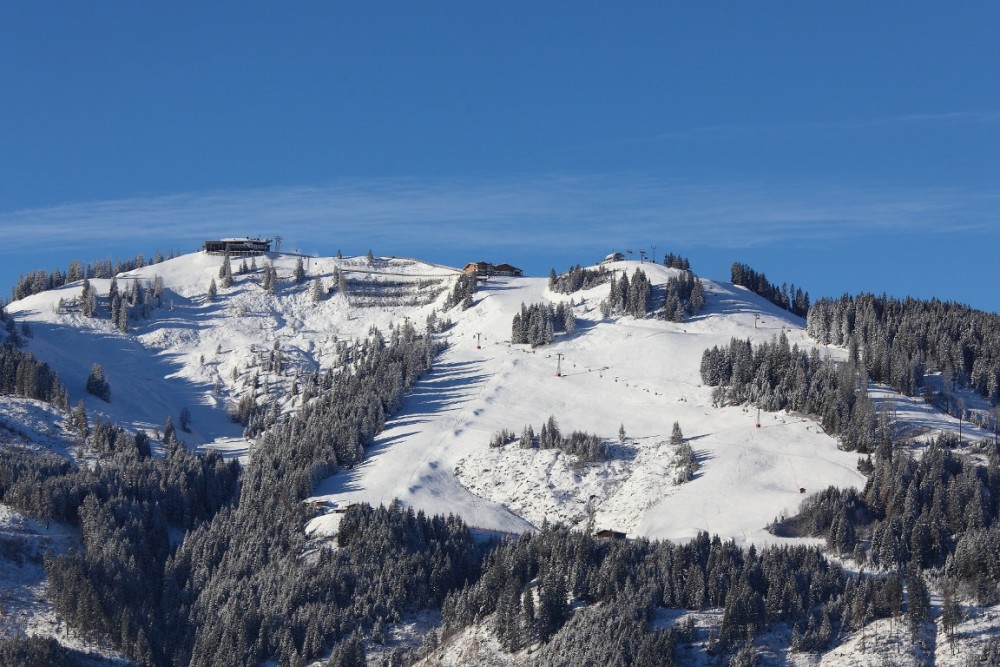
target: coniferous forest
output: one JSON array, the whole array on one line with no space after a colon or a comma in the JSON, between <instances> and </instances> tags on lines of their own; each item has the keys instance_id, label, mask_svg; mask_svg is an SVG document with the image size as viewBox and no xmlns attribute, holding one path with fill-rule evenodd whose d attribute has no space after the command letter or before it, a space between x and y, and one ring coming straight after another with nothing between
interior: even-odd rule
<instances>
[{"instance_id":1,"label":"coniferous forest","mask_svg":"<svg viewBox=\"0 0 1000 667\"><path fill-rule=\"evenodd\" d=\"M958 385L968 386L995 403L1000 398L1000 316L959 304L935 300L899 299L869 294L818 300L810 309L807 324L809 334L821 342L858 348L867 372L873 381L885 383L907 395L915 395L922 390L924 372L940 372L944 378L945 410L955 413L958 407L952 395Z\"/></svg>"},{"instance_id":2,"label":"coniferous forest","mask_svg":"<svg viewBox=\"0 0 1000 667\"><path fill-rule=\"evenodd\" d=\"M779 285L769 282L765 274L756 271L746 264L737 262L731 266L731 282L736 285L745 287L774 304L800 317L806 317L810 308L809 294L794 285L789 286L785 284Z\"/></svg>"}]
</instances>

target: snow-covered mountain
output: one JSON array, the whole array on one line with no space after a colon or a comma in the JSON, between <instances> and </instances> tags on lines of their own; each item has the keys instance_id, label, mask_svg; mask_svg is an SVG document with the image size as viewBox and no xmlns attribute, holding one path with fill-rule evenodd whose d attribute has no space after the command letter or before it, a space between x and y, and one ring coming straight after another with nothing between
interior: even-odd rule
<instances>
[{"instance_id":1,"label":"snow-covered mountain","mask_svg":"<svg viewBox=\"0 0 1000 667\"><path fill-rule=\"evenodd\" d=\"M547 278L492 278L481 283L471 308L439 313L455 323L442 335L449 347L371 448L365 464L321 483L317 499L333 505L357 502L387 503L394 498L432 513L456 512L476 527L518 532L546 521L580 524L592 513L595 526L656 538L684 539L703 529L741 540L770 541L764 526L779 515L792 513L801 499L799 490L862 484L854 455L846 454L812 422L787 415L765 415L761 429L756 428L757 415L742 407L716 409L698 374L702 350L739 336L765 341L783 330L793 343L809 347L803 322L742 288L706 281L707 307L695 320L678 324L656 319L602 318L598 304L608 296L608 284L566 296L549 291ZM70 305L81 296L80 283L34 295L9 306L8 311L34 333L27 348L55 368L75 400L82 397L89 412L137 430L162 431L167 416L176 424L184 407L191 415L187 444L243 455L252 447L225 409L248 391L254 374L271 395L287 393L293 379L333 365L340 346L406 317L422 326L433 310L440 310L458 271L401 258L311 259L303 282L291 282L298 257L284 255L273 261L280 283L273 296L260 287L263 259L256 273L236 274L233 286L208 299L209 283L218 282L222 257L197 252L117 276L117 290L163 279L163 305L122 332L105 316L86 317ZM563 430L583 430L615 442L623 425L627 436L608 463L578 467L561 451L487 447L493 433L503 428L519 433L528 424L536 429L552 415ZM512 319L523 304L573 301L577 329L540 348L510 344ZM675 420L704 464L700 475L687 484L674 485L676 452L667 443ZM372 286L371 306L359 306L341 292L312 301L312 279L332 287L335 272L342 272L357 295L366 283ZM606 268L628 274L641 268L657 289L679 271L650 263L616 262ZM93 363L100 363L113 391L110 403L82 391ZM266 370L276 348L285 359L280 374ZM92 280L100 302L107 300L110 280ZM405 299L385 286L408 285ZM294 397L282 400L284 410L296 409ZM311 526L322 531L334 515ZM410 292L424 296L409 306Z\"/></svg>"},{"instance_id":2,"label":"snow-covered mountain","mask_svg":"<svg viewBox=\"0 0 1000 667\"><path fill-rule=\"evenodd\" d=\"M236 259L232 287L221 285L221 256L196 252L122 274L114 280L118 292L163 285L145 316L133 316L125 332L108 317L112 280L90 280L99 304L96 318L82 314L83 286L80 281L8 304L7 311L31 330L25 349L57 370L74 403L82 399L88 412L158 439L168 417L189 430L179 433L190 449L216 449L227 456L252 457L254 444L229 414L247 395L272 402L281 413L298 411L308 377L334 367L354 341L407 320L422 330L430 321L450 322L433 335L448 345L366 452L364 463L320 481L310 502L320 511L303 529L315 537L335 536L343 507L356 503L387 504L394 499L430 514L456 514L477 529L513 534L536 529L546 522L624 532L630 537L687 541L703 530L742 545L822 541L775 537L766 528L773 520L794 515L804 496L827 487L864 487L856 453L847 453L813 419L789 413L762 413L744 406L716 407L699 371L703 351L736 338L765 342L780 334L801 349L818 348L822 356L846 359L845 349L819 344L806 335L805 322L741 287L701 279L707 304L700 314L679 324L654 317L603 316L600 305L609 295L608 283L567 295L551 291L547 278L493 277L480 283L469 308L444 306L461 272L407 258L304 258L287 254L255 259L256 269L241 273ZM2 437L72 455L74 437L59 427L60 416L43 404L6 397L0 411ZM559 450L488 446L495 433L505 430L518 434L529 424L536 431L553 416L562 432L581 431L600 436L611 450L607 461L584 464ZM511 343L511 322L525 303L570 304L576 327L541 348ZM959 430L956 420L883 387L874 392L875 400L895 400L900 420L918 423L928 433ZM621 261L604 265L619 275L644 271L656 294L680 271L655 264ZM700 466L691 480L680 479L681 449L670 437L676 421ZM84 391L93 364L100 364L112 389L109 402ZM278 281L272 293L262 286L265 261L273 261ZM965 437L988 437L965 423Z\"/></svg>"}]
</instances>

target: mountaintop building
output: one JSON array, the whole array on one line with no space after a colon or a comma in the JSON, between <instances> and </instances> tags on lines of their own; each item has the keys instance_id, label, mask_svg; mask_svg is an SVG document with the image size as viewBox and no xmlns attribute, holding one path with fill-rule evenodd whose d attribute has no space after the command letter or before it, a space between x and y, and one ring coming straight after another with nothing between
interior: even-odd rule
<instances>
[{"instance_id":1,"label":"mountaintop building","mask_svg":"<svg viewBox=\"0 0 1000 667\"><path fill-rule=\"evenodd\" d=\"M231 256L256 256L266 254L270 252L271 239L265 239L245 237L229 238L217 240L208 240L204 242L205 253L223 255L227 253Z\"/></svg>"},{"instance_id":2,"label":"mountaintop building","mask_svg":"<svg viewBox=\"0 0 1000 667\"><path fill-rule=\"evenodd\" d=\"M491 276L512 276L516 277L523 276L523 271L515 266L505 263L495 265L484 261L470 262L464 268L462 272L468 275L475 275L481 278L487 278Z\"/></svg>"}]
</instances>

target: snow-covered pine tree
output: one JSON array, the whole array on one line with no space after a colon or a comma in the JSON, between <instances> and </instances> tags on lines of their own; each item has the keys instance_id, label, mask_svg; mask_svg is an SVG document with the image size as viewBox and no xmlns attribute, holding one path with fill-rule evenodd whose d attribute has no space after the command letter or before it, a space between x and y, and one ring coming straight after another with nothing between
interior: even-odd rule
<instances>
[{"instance_id":1,"label":"snow-covered pine tree","mask_svg":"<svg viewBox=\"0 0 1000 667\"><path fill-rule=\"evenodd\" d=\"M316 276L312 282L310 298L313 303L317 303L323 301L324 291L320 277Z\"/></svg>"},{"instance_id":2,"label":"snow-covered pine tree","mask_svg":"<svg viewBox=\"0 0 1000 667\"><path fill-rule=\"evenodd\" d=\"M673 424L671 436L670 443L674 445L681 445L684 441L684 437L679 422L675 421Z\"/></svg>"},{"instance_id":3,"label":"snow-covered pine tree","mask_svg":"<svg viewBox=\"0 0 1000 667\"><path fill-rule=\"evenodd\" d=\"M110 401L111 392L109 383L105 377L102 366L98 363L94 363L86 383L86 391L106 402Z\"/></svg>"},{"instance_id":4,"label":"snow-covered pine tree","mask_svg":"<svg viewBox=\"0 0 1000 667\"><path fill-rule=\"evenodd\" d=\"M219 273L220 283L223 288L228 288L232 286L233 276L229 253L226 252L222 266L221 265Z\"/></svg>"}]
</instances>

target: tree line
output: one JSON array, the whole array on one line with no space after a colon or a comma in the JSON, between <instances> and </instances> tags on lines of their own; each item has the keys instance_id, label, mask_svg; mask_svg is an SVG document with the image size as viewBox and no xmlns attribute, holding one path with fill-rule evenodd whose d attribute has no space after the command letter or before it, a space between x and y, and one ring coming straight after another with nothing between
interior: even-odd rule
<instances>
[{"instance_id":1,"label":"tree line","mask_svg":"<svg viewBox=\"0 0 1000 667\"><path fill-rule=\"evenodd\" d=\"M529 344L534 347L548 344L552 342L554 334L561 332L572 333L575 329L575 317L572 303L561 302L557 305L551 304L537 303L526 306L522 302L520 312L514 315L511 327L511 344Z\"/></svg>"},{"instance_id":2,"label":"tree line","mask_svg":"<svg viewBox=\"0 0 1000 667\"><path fill-rule=\"evenodd\" d=\"M808 292L804 292L793 284L789 288L787 284L778 285L769 282L765 274L759 273L746 264L736 262L731 266L731 282L735 285L745 287L774 304L800 317L806 317L810 309L810 301Z\"/></svg>"},{"instance_id":3,"label":"tree line","mask_svg":"<svg viewBox=\"0 0 1000 667\"><path fill-rule=\"evenodd\" d=\"M995 403L1000 399L1000 316L955 303L936 300L898 299L870 294L862 294L856 297L844 296L838 299L822 299L813 304L807 322L808 333L822 343L856 347L871 379L889 385L906 395L913 396L921 390L925 372L941 372L944 379L944 407L954 413L958 407L953 395L955 387L966 385Z\"/></svg>"},{"instance_id":4,"label":"tree line","mask_svg":"<svg viewBox=\"0 0 1000 667\"><path fill-rule=\"evenodd\" d=\"M679 269L685 271L691 271L690 263L688 259L678 254L671 253L664 254L663 265L669 268Z\"/></svg>"},{"instance_id":5,"label":"tree line","mask_svg":"<svg viewBox=\"0 0 1000 667\"><path fill-rule=\"evenodd\" d=\"M450 310L456 306L461 305L463 311L472 306L472 300L478 286L478 277L474 274L463 273L458 278L452 290L449 294L444 304L444 310Z\"/></svg>"},{"instance_id":6,"label":"tree line","mask_svg":"<svg viewBox=\"0 0 1000 667\"><path fill-rule=\"evenodd\" d=\"M550 416L541 426L537 435L531 425L525 425L519 438L511 431L504 429L492 436L490 447L500 447L516 443L520 449L557 449L566 454L576 456L579 463L588 463L606 461L610 456L610 449L605 440L596 435L580 431L574 431L565 437L561 432L554 416Z\"/></svg>"},{"instance_id":7,"label":"tree line","mask_svg":"<svg viewBox=\"0 0 1000 667\"><path fill-rule=\"evenodd\" d=\"M612 278L609 296L601 304L601 313L605 317L628 315L638 318L643 318L652 307L652 287L651 283L643 271L637 268L633 271L631 280L623 270L621 277L617 279Z\"/></svg>"},{"instance_id":8,"label":"tree line","mask_svg":"<svg viewBox=\"0 0 1000 667\"><path fill-rule=\"evenodd\" d=\"M715 405L739 405L752 403L767 411L790 410L815 416L827 432L842 437L845 449L871 453L877 443L888 438L889 414L877 413L867 394L868 379L863 365L853 353L845 363L838 363L829 358L822 358L815 347L808 352L800 350L797 344L790 346L783 331L770 341L755 345L749 340L732 339L728 345L713 347L704 351L700 368L701 378L706 385L714 387L712 397Z\"/></svg>"},{"instance_id":9,"label":"tree line","mask_svg":"<svg viewBox=\"0 0 1000 667\"><path fill-rule=\"evenodd\" d=\"M612 279L614 273L609 271L602 265L595 269L583 268L578 264L561 274L557 275L554 269L550 270L548 287L554 292L565 294L571 294L577 291L589 289L605 283Z\"/></svg>"},{"instance_id":10,"label":"tree line","mask_svg":"<svg viewBox=\"0 0 1000 667\"><path fill-rule=\"evenodd\" d=\"M1000 565L995 557L1000 544L1000 460L996 452L990 452L987 465L980 465L952 453L958 439L944 435L932 440L919 458L894 450L890 442L880 445L869 470L867 482L863 490L830 488L804 502L799 515L790 522L790 527L808 534L825 537L830 548L838 553L850 555L877 568L900 573L939 568L946 578L945 590L978 599L981 604L990 605L1000 602Z\"/></svg>"},{"instance_id":11,"label":"tree line","mask_svg":"<svg viewBox=\"0 0 1000 667\"><path fill-rule=\"evenodd\" d=\"M5 308L0 303L0 321L3 325L4 338L0 344L0 395L10 395L39 400L50 403L64 410L69 408L69 392L60 381L57 373L44 362L38 360L30 353L19 349L22 339L16 328L14 318L7 313Z\"/></svg>"},{"instance_id":12,"label":"tree line","mask_svg":"<svg viewBox=\"0 0 1000 667\"><path fill-rule=\"evenodd\" d=\"M706 300L702 284L699 278L689 270L685 270L678 276L669 278L665 285L665 294L661 314L663 319L674 322L681 322L700 313L705 306Z\"/></svg>"},{"instance_id":13,"label":"tree line","mask_svg":"<svg viewBox=\"0 0 1000 667\"><path fill-rule=\"evenodd\" d=\"M175 253L172 248L166 257L158 250L148 262L143 255L139 254L130 259L120 259L112 261L110 258L84 263L79 260L71 260L65 270L57 268L49 272L43 269L35 270L19 276L11 293L11 300L16 301L41 292L59 288L67 284L85 279L112 278L118 274L162 262L175 257Z\"/></svg>"},{"instance_id":14,"label":"tree line","mask_svg":"<svg viewBox=\"0 0 1000 667\"><path fill-rule=\"evenodd\" d=\"M723 609L721 628L707 643L706 651L719 657L737 654L748 642L778 622L792 626L793 649L819 652L844 634L892 613L885 577L848 575L841 567L828 561L816 547L793 546L741 549L735 543L701 533L687 544L642 540L600 540L588 534L556 526L500 543L486 556L478 581L447 596L443 606L443 632L446 637L474 623L490 622L504 650L515 651L540 642L531 655L532 665L600 664L617 665L678 665L677 644L692 639L690 629L680 624L662 631L649 628L657 609Z\"/></svg>"}]
</instances>

